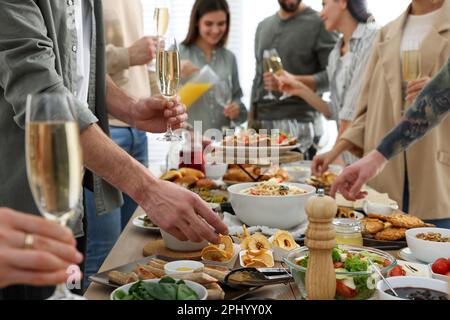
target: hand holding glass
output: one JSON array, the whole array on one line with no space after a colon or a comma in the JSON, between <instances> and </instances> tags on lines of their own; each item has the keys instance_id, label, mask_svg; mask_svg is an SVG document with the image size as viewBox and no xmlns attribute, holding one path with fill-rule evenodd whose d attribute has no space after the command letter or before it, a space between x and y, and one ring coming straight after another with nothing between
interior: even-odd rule
<instances>
[{"instance_id":1,"label":"hand holding glass","mask_svg":"<svg viewBox=\"0 0 450 320\"><path fill-rule=\"evenodd\" d=\"M74 102L65 94L41 94L28 96L26 108L26 125L25 134L27 175L34 200L40 212L46 219L58 222L62 225L66 225L67 221L74 215L74 211L80 199L83 167L79 128L72 108ZM71 294L65 284L59 284L50 300L78 300L84 298Z\"/></svg>"},{"instance_id":2,"label":"hand holding glass","mask_svg":"<svg viewBox=\"0 0 450 320\"><path fill-rule=\"evenodd\" d=\"M158 85L162 96L168 100L172 100L176 98L180 75L180 63L178 47L175 37L167 37L165 38L159 38L157 45L156 70ZM168 123L166 133L157 140L168 141L179 141L182 139L173 133L170 123Z\"/></svg>"}]
</instances>

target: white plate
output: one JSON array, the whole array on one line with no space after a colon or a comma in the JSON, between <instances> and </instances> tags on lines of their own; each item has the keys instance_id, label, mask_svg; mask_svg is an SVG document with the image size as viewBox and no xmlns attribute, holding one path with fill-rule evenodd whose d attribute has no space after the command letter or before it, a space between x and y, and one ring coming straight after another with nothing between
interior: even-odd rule
<instances>
[{"instance_id":1,"label":"white plate","mask_svg":"<svg viewBox=\"0 0 450 320\"><path fill-rule=\"evenodd\" d=\"M427 265L422 263L411 262L402 260L397 260L397 264L401 266L406 273L406 276L415 276L422 277L431 278L431 274L429 270ZM411 267L415 269L410 270L406 265Z\"/></svg>"},{"instance_id":2,"label":"white plate","mask_svg":"<svg viewBox=\"0 0 450 320\"><path fill-rule=\"evenodd\" d=\"M141 219L145 217L146 215L147 214L143 214L133 219L133 225L139 228L148 230L153 231L160 231L160 228L158 227L153 227L145 226L143 221Z\"/></svg>"},{"instance_id":3,"label":"white plate","mask_svg":"<svg viewBox=\"0 0 450 320\"><path fill-rule=\"evenodd\" d=\"M404 260L409 262L420 263L425 263L421 261L414 256L411 251L408 247L405 247L398 252L398 255Z\"/></svg>"}]
</instances>

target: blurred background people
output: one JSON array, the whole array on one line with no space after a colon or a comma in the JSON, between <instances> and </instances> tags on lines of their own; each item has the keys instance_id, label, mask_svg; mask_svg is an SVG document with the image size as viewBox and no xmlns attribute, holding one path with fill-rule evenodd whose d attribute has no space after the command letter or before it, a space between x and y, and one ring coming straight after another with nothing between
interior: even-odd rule
<instances>
[{"instance_id":1,"label":"blurred background people","mask_svg":"<svg viewBox=\"0 0 450 320\"><path fill-rule=\"evenodd\" d=\"M302 99L296 96L282 96L278 91L279 84L273 73L279 71L282 63L282 69L292 74L303 76L309 76L299 78L314 90L320 93L328 90L328 80L326 69L329 55L337 41L337 35L326 30L318 13L298 0L278 0L280 7L278 12L262 21L257 28L255 40L256 71L252 89L251 110L249 124L256 129L262 128L267 129L279 129L295 136L305 129L299 124L309 124L314 128L311 139L317 144L322 134L322 126L319 112ZM264 50L276 49L276 54L271 56L270 61L276 60L277 65L266 65L264 69ZM315 154L315 146L309 150L309 158ZM275 92L275 98L269 97L267 92Z\"/></svg>"},{"instance_id":2,"label":"blurred background people","mask_svg":"<svg viewBox=\"0 0 450 320\"><path fill-rule=\"evenodd\" d=\"M210 66L220 79L221 89L213 87L190 106L188 104L188 122L193 125L195 121L202 121L202 131L212 128L220 129L242 124L247 118L247 110L241 99L243 94L239 82L238 68L235 55L229 50L225 48L227 41L231 22L229 6L226 0L197 0L193 6L189 26L188 34L180 46L180 58L182 62L182 84L186 83L196 76L198 70L206 65ZM216 91L220 90L225 92Z\"/></svg>"},{"instance_id":3,"label":"blurred background people","mask_svg":"<svg viewBox=\"0 0 450 320\"><path fill-rule=\"evenodd\" d=\"M330 54L328 60L327 72L330 90L330 102L325 101L314 91L293 75L283 72L278 79L280 83L280 90L299 97L303 99L311 106L328 118L336 121L340 135L348 128L354 116L367 61L372 51L372 47L377 31L372 15L368 12L366 0L324 0L321 15L327 31L337 31L341 37ZM344 164L349 164L355 161L355 157L348 153L344 153Z\"/></svg>"},{"instance_id":4,"label":"blurred background people","mask_svg":"<svg viewBox=\"0 0 450 320\"><path fill-rule=\"evenodd\" d=\"M374 50L369 61L355 119L349 129L345 131L333 149L329 152L315 157L313 163L313 172L319 175L325 171L330 163L344 151L349 150L358 156L362 156L375 148L384 135L392 129L400 120L406 108L426 84L431 76L435 75L445 62L450 54L450 30L448 22L450 18L450 3L446 0L413 0L403 15L381 29L374 45ZM388 193L391 198L398 202L401 209L425 220L446 218L450 209L448 198L450 191L450 164L448 160L450 152L447 141L450 133L450 120L446 119L428 135L404 152L403 156L391 160L379 175L370 181L369 186L380 192Z\"/></svg>"},{"instance_id":5,"label":"blurred background people","mask_svg":"<svg viewBox=\"0 0 450 320\"><path fill-rule=\"evenodd\" d=\"M450 111L450 57L447 62L434 78L430 81L417 98L401 120L399 124L388 133L379 144L377 148L369 153L363 158L354 164L346 168L340 176L336 179L331 192L333 196L338 189L346 199L353 200L363 198L365 194L361 190L362 186L376 175L380 173L389 161L427 134L440 123L446 119ZM450 215L447 214L445 219L427 220L427 222L435 224L439 227L450 229ZM426 163L424 167L426 170Z\"/></svg>"}]
</instances>

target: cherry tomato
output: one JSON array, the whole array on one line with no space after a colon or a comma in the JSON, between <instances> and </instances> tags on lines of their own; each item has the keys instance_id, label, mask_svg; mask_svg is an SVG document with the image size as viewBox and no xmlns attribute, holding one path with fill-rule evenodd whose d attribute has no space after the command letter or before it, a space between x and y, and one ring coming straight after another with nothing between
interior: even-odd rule
<instances>
[{"instance_id":1,"label":"cherry tomato","mask_svg":"<svg viewBox=\"0 0 450 320\"><path fill-rule=\"evenodd\" d=\"M383 261L383 267L386 267L390 265L391 263L389 260L385 259Z\"/></svg>"},{"instance_id":2,"label":"cherry tomato","mask_svg":"<svg viewBox=\"0 0 450 320\"><path fill-rule=\"evenodd\" d=\"M337 294L343 297L348 298L352 298L356 296L357 295L357 291L347 286L340 280L336 280L336 290Z\"/></svg>"},{"instance_id":3,"label":"cherry tomato","mask_svg":"<svg viewBox=\"0 0 450 320\"><path fill-rule=\"evenodd\" d=\"M333 264L335 269L336 268L342 268L344 267L344 263L342 262L335 262Z\"/></svg>"},{"instance_id":4,"label":"cherry tomato","mask_svg":"<svg viewBox=\"0 0 450 320\"><path fill-rule=\"evenodd\" d=\"M389 275L390 277L401 276L405 276L406 274L405 270L399 265L397 265L389 271Z\"/></svg>"},{"instance_id":5,"label":"cherry tomato","mask_svg":"<svg viewBox=\"0 0 450 320\"><path fill-rule=\"evenodd\" d=\"M447 259L447 264L450 270L450 258Z\"/></svg>"},{"instance_id":6,"label":"cherry tomato","mask_svg":"<svg viewBox=\"0 0 450 320\"><path fill-rule=\"evenodd\" d=\"M442 258L438 259L432 264L432 271L439 274L446 275L448 271L449 273L449 268L445 259Z\"/></svg>"}]
</instances>

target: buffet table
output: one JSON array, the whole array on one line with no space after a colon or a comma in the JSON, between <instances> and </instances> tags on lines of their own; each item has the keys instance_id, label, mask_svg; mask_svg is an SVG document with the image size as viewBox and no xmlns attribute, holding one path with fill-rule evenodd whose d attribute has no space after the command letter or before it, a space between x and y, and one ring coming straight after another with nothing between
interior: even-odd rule
<instances>
[{"instance_id":1,"label":"buffet table","mask_svg":"<svg viewBox=\"0 0 450 320\"><path fill-rule=\"evenodd\" d=\"M133 225L132 220L136 217L144 213L142 209L138 208L103 264L98 272L105 271L126 264L130 263L143 258L143 248L147 243L153 239L161 239L160 234L137 228ZM249 298L253 296L262 299L290 300L299 299L300 295L293 281L290 285L273 285L264 287L253 291L244 297ZM91 283L84 295L88 300L109 300L113 288L94 283Z\"/></svg>"}]
</instances>

